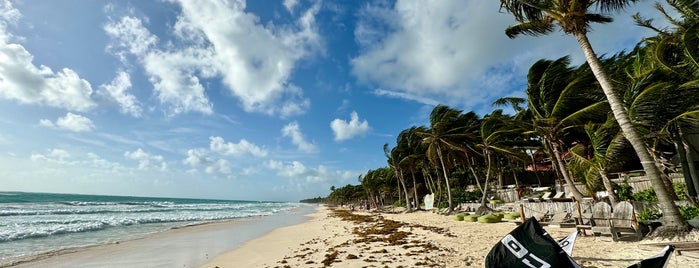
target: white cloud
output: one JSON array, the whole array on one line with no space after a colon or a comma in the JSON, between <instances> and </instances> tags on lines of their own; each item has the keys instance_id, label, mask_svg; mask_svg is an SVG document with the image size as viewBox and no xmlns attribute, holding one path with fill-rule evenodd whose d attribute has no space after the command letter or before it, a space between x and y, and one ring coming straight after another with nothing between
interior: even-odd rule
<instances>
[{"instance_id":1,"label":"white cloud","mask_svg":"<svg viewBox=\"0 0 699 268\"><path fill-rule=\"evenodd\" d=\"M138 169L144 170L153 168L158 169L162 171L167 171L167 164L164 159L161 155L153 155L148 153L144 151L140 148L136 149L138 150L131 152L127 151L123 154L127 159L136 160L139 162Z\"/></svg>"},{"instance_id":2,"label":"white cloud","mask_svg":"<svg viewBox=\"0 0 699 268\"><path fill-rule=\"evenodd\" d=\"M126 51L137 56L143 56L157 45L158 38L150 33L143 25L141 19L130 17L122 17L120 21L107 23L103 28L108 35L114 38L115 43L110 44L107 49L118 55L122 61L126 61Z\"/></svg>"},{"instance_id":3,"label":"white cloud","mask_svg":"<svg viewBox=\"0 0 699 268\"><path fill-rule=\"evenodd\" d=\"M262 27L258 17L250 13L245 13L245 1L222 2L181 0L183 14L176 23L187 26L182 28L197 29L208 40L216 53L212 59L214 66L223 77L223 81L228 87L233 95L240 99L245 110L272 114L293 113L298 114L304 106L292 106L293 103L309 101L288 81L296 62L318 47L320 38L317 31L314 17L319 9L319 3L307 10L293 26L268 25Z\"/></svg>"},{"instance_id":4,"label":"white cloud","mask_svg":"<svg viewBox=\"0 0 699 268\"><path fill-rule=\"evenodd\" d=\"M33 153L29 158L33 161L45 161L53 163L64 164L68 164L67 160L71 157L70 153L62 149L57 149L53 148L55 149L50 149L46 155L42 154Z\"/></svg>"},{"instance_id":5,"label":"white cloud","mask_svg":"<svg viewBox=\"0 0 699 268\"><path fill-rule=\"evenodd\" d=\"M436 100L426 97L409 93L403 92L386 90L382 89L375 89L372 93L378 96L386 96L396 98L409 100L428 105L433 106L440 104L440 102Z\"/></svg>"},{"instance_id":6,"label":"white cloud","mask_svg":"<svg viewBox=\"0 0 699 268\"><path fill-rule=\"evenodd\" d=\"M294 8L298 5L299 1L297 0L284 0L283 3L283 4L290 13L293 13Z\"/></svg>"},{"instance_id":7,"label":"white cloud","mask_svg":"<svg viewBox=\"0 0 699 268\"><path fill-rule=\"evenodd\" d=\"M145 27L140 19L131 17L124 17L119 21L107 23L104 27L105 32L112 38L114 43L108 49L122 60L126 62L126 55L132 54L141 62L149 77L149 81L153 84L154 90L160 102L166 106L172 115L194 111L209 114L213 112L212 107L206 95L205 90L196 74L206 78L213 76L215 72L208 66L211 59L211 51L207 49L194 47L173 52L161 51L156 48L158 38L150 33Z\"/></svg>"},{"instance_id":8,"label":"white cloud","mask_svg":"<svg viewBox=\"0 0 699 268\"><path fill-rule=\"evenodd\" d=\"M55 126L51 120L45 119L40 119L39 124L41 126L47 127L51 127L51 128L55 127Z\"/></svg>"},{"instance_id":9,"label":"white cloud","mask_svg":"<svg viewBox=\"0 0 699 268\"><path fill-rule=\"evenodd\" d=\"M556 32L544 37L519 37L513 40L507 38L503 31L515 22L512 15L503 12L498 13L499 5L498 1L463 1L459 0L421 1L398 0L393 4L379 2L363 6L358 15L359 19L355 27L355 39L360 47L360 54L351 60L352 72L361 82L383 88L386 96L403 98L420 101L423 97L452 105L489 106L494 98L511 95L513 90L521 92L527 70L536 60L572 55L577 65L584 61L580 48L572 37ZM637 5L617 17L613 24L594 25L590 37L598 54L615 53L624 48L630 49L650 32L640 27L631 27L630 15L639 9L653 6L649 4L644 7ZM642 14L655 13L651 11Z\"/></svg>"},{"instance_id":10,"label":"white cloud","mask_svg":"<svg viewBox=\"0 0 699 268\"><path fill-rule=\"evenodd\" d=\"M205 173L209 174L213 174L217 173L229 175L231 174L231 165L229 161L225 159L212 160L208 153L205 149L191 149L187 151L187 157L184 161L184 163L190 165L195 171L197 167L202 167Z\"/></svg>"},{"instance_id":11,"label":"white cloud","mask_svg":"<svg viewBox=\"0 0 699 268\"><path fill-rule=\"evenodd\" d=\"M65 116L57 119L55 123L47 119L42 119L39 121L39 125L47 127L55 127L76 132L82 132L91 131L94 129L94 125L92 121L88 118L80 115L68 112Z\"/></svg>"},{"instance_id":12,"label":"white cloud","mask_svg":"<svg viewBox=\"0 0 699 268\"><path fill-rule=\"evenodd\" d=\"M134 117L140 117L142 113L142 109L138 103L138 101L135 96L127 92L130 87L132 86L129 73L123 72L118 72L116 77L109 84L101 85L101 93L107 96L118 104L119 104L121 113L132 115Z\"/></svg>"},{"instance_id":13,"label":"white cloud","mask_svg":"<svg viewBox=\"0 0 699 268\"><path fill-rule=\"evenodd\" d=\"M205 172L210 174L217 173L225 174L229 174L231 173L231 169L229 161L225 159L219 159L219 160L213 163L205 168Z\"/></svg>"},{"instance_id":14,"label":"white cloud","mask_svg":"<svg viewBox=\"0 0 699 268\"><path fill-rule=\"evenodd\" d=\"M2 1L0 7L0 98L14 100L24 103L40 104L77 111L86 111L96 106L91 98L92 90L90 83L80 77L73 70L66 68L56 72L43 65L37 66L32 63L33 57L22 45L13 43L9 40L12 36L7 30L7 26L14 24L19 20L22 14L7 1Z\"/></svg>"},{"instance_id":15,"label":"white cloud","mask_svg":"<svg viewBox=\"0 0 699 268\"><path fill-rule=\"evenodd\" d=\"M298 20L289 25L262 25L258 17L251 13L245 13L245 1L220 1L179 0L182 12L174 26L174 35L180 39L176 46L169 42L166 50L157 49L158 38L147 30L140 18L124 17L120 20L108 23L104 28L114 41L109 50L126 63L128 54L135 56L145 69L161 103L167 106L171 115L193 111L211 114L213 109L201 80L205 78L220 77L233 95L239 99L245 111L279 115L284 118L304 113L310 105L310 100L304 97L301 89L289 82L295 63L321 47L315 17L321 7L318 2L299 16ZM294 7L290 1L287 6Z\"/></svg>"},{"instance_id":16,"label":"white cloud","mask_svg":"<svg viewBox=\"0 0 699 268\"><path fill-rule=\"evenodd\" d=\"M208 156L207 156L205 151L201 149L191 149L187 151L187 157L184 161L184 163L194 167L201 165L208 165L212 163L212 162Z\"/></svg>"},{"instance_id":17,"label":"white cloud","mask_svg":"<svg viewBox=\"0 0 699 268\"><path fill-rule=\"evenodd\" d=\"M302 163L298 161L293 161L289 163L274 160L266 161L267 168L277 171L277 175L296 180L300 180L307 183L328 182L342 181L356 177L357 174L347 171L333 171L322 165L315 168L311 168L307 167Z\"/></svg>"},{"instance_id":18,"label":"white cloud","mask_svg":"<svg viewBox=\"0 0 699 268\"><path fill-rule=\"evenodd\" d=\"M244 139L241 140L237 143L225 142L223 138L216 136L217 137L212 136L210 139L210 149L212 152L216 152L220 154L225 155L240 156L248 154L257 157L264 157L267 155L267 151L261 148L256 145L251 143Z\"/></svg>"},{"instance_id":19,"label":"white cloud","mask_svg":"<svg viewBox=\"0 0 699 268\"><path fill-rule=\"evenodd\" d=\"M316 152L317 150L315 144L306 141L303 135L297 122L293 121L282 128L282 132L283 136L291 138L292 143L297 146L299 150L308 153Z\"/></svg>"},{"instance_id":20,"label":"white cloud","mask_svg":"<svg viewBox=\"0 0 699 268\"><path fill-rule=\"evenodd\" d=\"M369 126L368 121L364 120L363 122L360 122L358 115L354 110L351 114L351 119L349 122L344 120L338 119L334 119L330 124L331 129L333 130L334 136L335 141L341 141L350 139L357 136L364 135L370 130Z\"/></svg>"}]
</instances>

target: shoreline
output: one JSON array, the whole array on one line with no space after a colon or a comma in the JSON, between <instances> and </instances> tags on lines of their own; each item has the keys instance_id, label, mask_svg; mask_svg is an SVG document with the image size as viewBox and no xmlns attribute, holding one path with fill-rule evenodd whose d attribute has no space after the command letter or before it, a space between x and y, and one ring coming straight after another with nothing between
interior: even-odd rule
<instances>
[{"instance_id":1,"label":"shoreline","mask_svg":"<svg viewBox=\"0 0 699 268\"><path fill-rule=\"evenodd\" d=\"M311 215L311 219L300 224L278 228L265 235L249 241L237 248L217 256L199 268L260 267L307 267L311 266L352 267L413 267L417 266L438 267L483 267L486 255L504 236L516 227L514 223L503 222L491 224L456 221L453 215L447 216L425 211L406 213L382 213L359 211L350 213L345 209L333 209L323 206ZM611 237L579 235L571 257L582 267L627 267L656 254L663 248L653 245L669 241L647 239L637 242L613 242ZM684 255L672 254L668 267L692 267L697 264L697 259ZM545 230L556 240L565 237L576 229L544 226ZM694 232L686 239L697 240L699 232Z\"/></svg>"},{"instance_id":2,"label":"shoreline","mask_svg":"<svg viewBox=\"0 0 699 268\"><path fill-rule=\"evenodd\" d=\"M214 256L239 247L247 241L264 235L275 229L292 224L297 224L308 219L305 215L314 211L315 207L303 205L295 209L267 216L259 216L175 227L143 236L113 243L67 248L11 260L7 263L0 263L0 267L195 267L210 260Z\"/></svg>"},{"instance_id":3,"label":"shoreline","mask_svg":"<svg viewBox=\"0 0 699 268\"><path fill-rule=\"evenodd\" d=\"M494 245L517 226L507 222L488 224L456 221L453 215L442 215L426 211L407 213L398 212L354 211L322 205L305 205L293 211L262 217L255 217L175 228L143 237L112 244L75 248L49 253L43 258L18 264L10 267L197 267L204 268L253 267L315 267L319 266L342 267L483 267L485 257ZM572 257L581 267L626 267L658 253L662 247L654 245L668 241L645 239L639 242L615 242L609 237L580 235L576 241ZM667 267L691 267L698 261L690 256L673 254ZM544 226L545 230L555 239L563 238L576 229ZM699 232L694 232L688 239L694 241L699 241Z\"/></svg>"}]
</instances>

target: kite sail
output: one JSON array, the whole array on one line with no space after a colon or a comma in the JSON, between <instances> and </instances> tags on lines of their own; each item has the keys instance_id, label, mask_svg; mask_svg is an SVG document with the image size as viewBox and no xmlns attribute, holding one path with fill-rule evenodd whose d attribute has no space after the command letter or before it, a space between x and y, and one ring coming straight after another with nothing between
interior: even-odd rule
<instances>
[{"instance_id":1,"label":"kite sail","mask_svg":"<svg viewBox=\"0 0 699 268\"><path fill-rule=\"evenodd\" d=\"M501 267L545 268L556 267L566 268L567 267L576 268L580 267L561 246L545 231L534 217L532 217L509 233L498 243L494 246L486 257L485 266L490 268ZM569 240L570 249L572 252L572 242Z\"/></svg>"},{"instance_id":2,"label":"kite sail","mask_svg":"<svg viewBox=\"0 0 699 268\"><path fill-rule=\"evenodd\" d=\"M579 232L575 231L566 237L558 241L558 243L565 252L570 256L572 256L573 247L576 240Z\"/></svg>"},{"instance_id":3,"label":"kite sail","mask_svg":"<svg viewBox=\"0 0 699 268\"><path fill-rule=\"evenodd\" d=\"M674 251L675 247L671 245L669 245L664 248L658 254L647 259L645 259L640 262L630 266L627 268L665 268L670 258L672 252Z\"/></svg>"}]
</instances>

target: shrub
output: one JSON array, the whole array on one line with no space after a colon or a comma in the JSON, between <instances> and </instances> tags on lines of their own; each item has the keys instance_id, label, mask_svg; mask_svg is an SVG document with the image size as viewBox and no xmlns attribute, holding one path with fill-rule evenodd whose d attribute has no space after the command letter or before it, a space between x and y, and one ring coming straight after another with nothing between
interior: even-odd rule
<instances>
[{"instance_id":1,"label":"shrub","mask_svg":"<svg viewBox=\"0 0 699 268\"><path fill-rule=\"evenodd\" d=\"M634 200L641 201L653 202L657 202L658 201L657 197L653 188L649 188L645 190L634 194L633 195Z\"/></svg>"},{"instance_id":2,"label":"shrub","mask_svg":"<svg viewBox=\"0 0 699 268\"><path fill-rule=\"evenodd\" d=\"M673 183L673 187L676 194L680 200L687 200L688 191L687 186L684 182L679 182L681 183Z\"/></svg>"},{"instance_id":3,"label":"shrub","mask_svg":"<svg viewBox=\"0 0 699 268\"><path fill-rule=\"evenodd\" d=\"M455 220L459 221L463 221L464 220L464 216L466 215L459 213L461 214L456 214L455 216Z\"/></svg>"},{"instance_id":4,"label":"shrub","mask_svg":"<svg viewBox=\"0 0 699 268\"><path fill-rule=\"evenodd\" d=\"M612 187L615 192L620 200L628 200L633 198L633 188L629 184L625 182L621 184L619 184L612 182Z\"/></svg>"},{"instance_id":5,"label":"shrub","mask_svg":"<svg viewBox=\"0 0 699 268\"><path fill-rule=\"evenodd\" d=\"M697 216L699 216L699 209L698 207L689 205L691 206L678 206L678 208L684 220L690 220Z\"/></svg>"},{"instance_id":6,"label":"shrub","mask_svg":"<svg viewBox=\"0 0 699 268\"><path fill-rule=\"evenodd\" d=\"M406 205L406 204L405 200L396 200L393 204L394 207L405 207Z\"/></svg>"},{"instance_id":7,"label":"shrub","mask_svg":"<svg viewBox=\"0 0 699 268\"><path fill-rule=\"evenodd\" d=\"M492 200L490 200L490 204L503 204L504 202L502 200L494 199Z\"/></svg>"},{"instance_id":8,"label":"shrub","mask_svg":"<svg viewBox=\"0 0 699 268\"><path fill-rule=\"evenodd\" d=\"M658 210L654 209L649 209L648 208L641 210L639 213L638 220L642 222L647 221L660 219L662 217L662 213Z\"/></svg>"}]
</instances>

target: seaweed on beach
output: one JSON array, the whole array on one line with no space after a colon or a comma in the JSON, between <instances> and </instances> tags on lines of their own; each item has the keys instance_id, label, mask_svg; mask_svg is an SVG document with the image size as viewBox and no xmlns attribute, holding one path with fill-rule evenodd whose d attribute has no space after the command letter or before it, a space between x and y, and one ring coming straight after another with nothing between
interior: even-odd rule
<instances>
[{"instance_id":1,"label":"seaweed on beach","mask_svg":"<svg viewBox=\"0 0 699 268\"><path fill-rule=\"evenodd\" d=\"M325 255L325 259L322 262L326 267L331 265L334 261L335 262L340 260L337 260L337 257L339 253L339 252L335 250L332 250L332 252L328 254Z\"/></svg>"},{"instance_id":2,"label":"seaweed on beach","mask_svg":"<svg viewBox=\"0 0 699 268\"><path fill-rule=\"evenodd\" d=\"M437 246L428 242L417 240L408 240L413 235L413 229L420 229L449 237L456 237L450 233L446 229L402 222L386 219L379 215L373 215L355 214L346 210L340 210L334 209L331 215L342 219L342 220L354 222L356 225L351 232L358 237L351 242L356 244L361 243L369 244L372 243L381 243L390 246L400 246L405 249L418 248L407 253L406 256L418 256L432 252L442 250ZM435 261L426 257L419 262L420 266L439 266ZM372 256L363 260L366 262L377 262ZM389 252L385 249L373 252L386 254ZM350 241L338 245L338 247L346 246L350 245Z\"/></svg>"}]
</instances>

